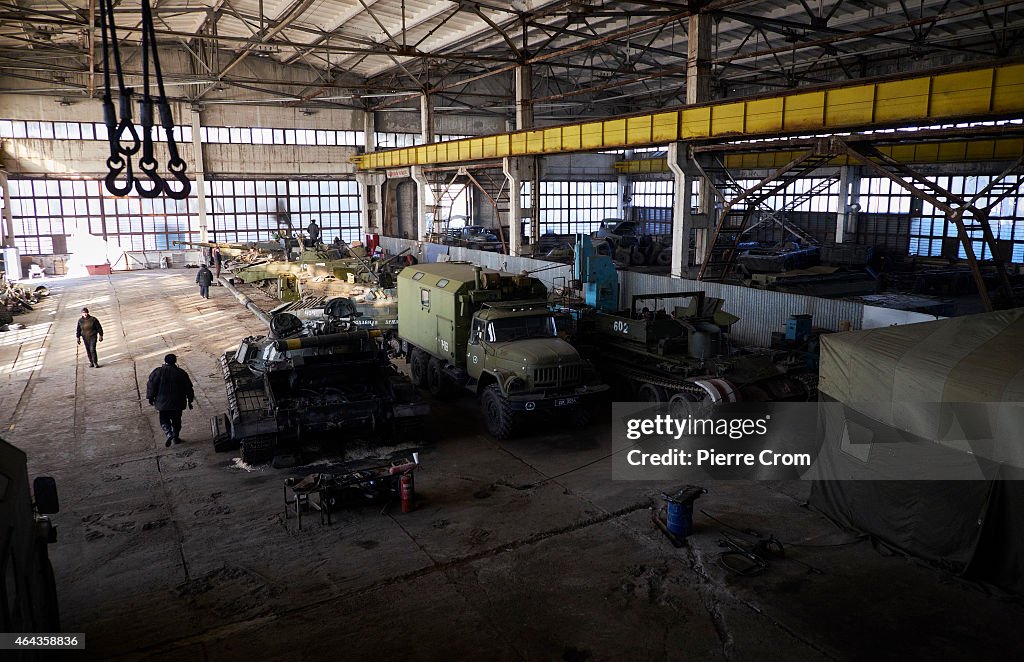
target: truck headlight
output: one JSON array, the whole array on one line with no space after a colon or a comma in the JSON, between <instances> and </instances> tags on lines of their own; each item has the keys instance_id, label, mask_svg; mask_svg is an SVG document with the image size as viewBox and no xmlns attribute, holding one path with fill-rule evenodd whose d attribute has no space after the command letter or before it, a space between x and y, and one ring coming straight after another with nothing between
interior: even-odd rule
<instances>
[{"instance_id":1,"label":"truck headlight","mask_svg":"<svg viewBox=\"0 0 1024 662\"><path fill-rule=\"evenodd\" d=\"M505 382L506 393L516 393L525 391L527 387L526 381L518 377L512 377Z\"/></svg>"}]
</instances>

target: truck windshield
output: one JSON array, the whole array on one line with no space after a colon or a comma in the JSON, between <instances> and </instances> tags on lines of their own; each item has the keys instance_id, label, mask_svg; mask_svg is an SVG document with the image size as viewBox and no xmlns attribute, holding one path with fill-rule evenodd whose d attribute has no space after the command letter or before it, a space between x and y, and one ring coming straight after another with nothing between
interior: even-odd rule
<instances>
[{"instance_id":1,"label":"truck windshield","mask_svg":"<svg viewBox=\"0 0 1024 662\"><path fill-rule=\"evenodd\" d=\"M488 326L487 335L489 342L505 342L527 338L556 337L556 328L553 318L549 315L540 316L506 318L492 321Z\"/></svg>"}]
</instances>

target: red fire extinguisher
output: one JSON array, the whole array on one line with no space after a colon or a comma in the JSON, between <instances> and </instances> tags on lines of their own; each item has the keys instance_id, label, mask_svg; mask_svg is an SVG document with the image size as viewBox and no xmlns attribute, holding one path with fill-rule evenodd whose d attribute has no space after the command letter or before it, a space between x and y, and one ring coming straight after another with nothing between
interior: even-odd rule
<instances>
[{"instance_id":1,"label":"red fire extinguisher","mask_svg":"<svg viewBox=\"0 0 1024 662\"><path fill-rule=\"evenodd\" d=\"M402 512L407 513L413 510L415 497L413 478L411 472L400 476L400 489Z\"/></svg>"}]
</instances>

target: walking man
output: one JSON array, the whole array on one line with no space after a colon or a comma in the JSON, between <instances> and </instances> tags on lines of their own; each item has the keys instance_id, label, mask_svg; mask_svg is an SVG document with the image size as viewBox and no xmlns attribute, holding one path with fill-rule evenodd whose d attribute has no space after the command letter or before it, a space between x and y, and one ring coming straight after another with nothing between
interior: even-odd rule
<instances>
[{"instance_id":1,"label":"walking man","mask_svg":"<svg viewBox=\"0 0 1024 662\"><path fill-rule=\"evenodd\" d=\"M214 275L204 263L200 268L197 274L196 281L199 287L199 292L202 297L209 300L209 289L213 281Z\"/></svg>"},{"instance_id":2,"label":"walking man","mask_svg":"<svg viewBox=\"0 0 1024 662\"><path fill-rule=\"evenodd\" d=\"M195 396L192 382L187 373L176 365L176 355L170 354L165 356L165 363L151 372L147 385L147 401L157 409L161 427L166 436L165 447L169 447L174 443L180 443L181 417L185 407L192 409Z\"/></svg>"},{"instance_id":3,"label":"walking man","mask_svg":"<svg viewBox=\"0 0 1024 662\"><path fill-rule=\"evenodd\" d=\"M98 319L90 315L88 308L83 307L81 311L81 317L78 321L76 334L78 344L81 345L84 341L86 353L90 363L90 367L99 368L96 346L97 341L103 341L103 330L101 324Z\"/></svg>"}]
</instances>

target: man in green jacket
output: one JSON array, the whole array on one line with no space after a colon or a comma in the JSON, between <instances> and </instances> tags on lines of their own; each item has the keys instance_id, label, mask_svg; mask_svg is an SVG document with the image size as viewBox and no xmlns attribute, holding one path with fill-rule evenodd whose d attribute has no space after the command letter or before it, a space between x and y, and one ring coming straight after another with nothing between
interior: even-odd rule
<instances>
[{"instance_id":1,"label":"man in green jacket","mask_svg":"<svg viewBox=\"0 0 1024 662\"><path fill-rule=\"evenodd\" d=\"M99 367L96 346L97 341L103 341L103 330L101 324L98 319L90 315L88 308L82 308L82 316L78 321L76 335L79 346L84 342L87 356L90 362L90 366L95 368Z\"/></svg>"}]
</instances>

